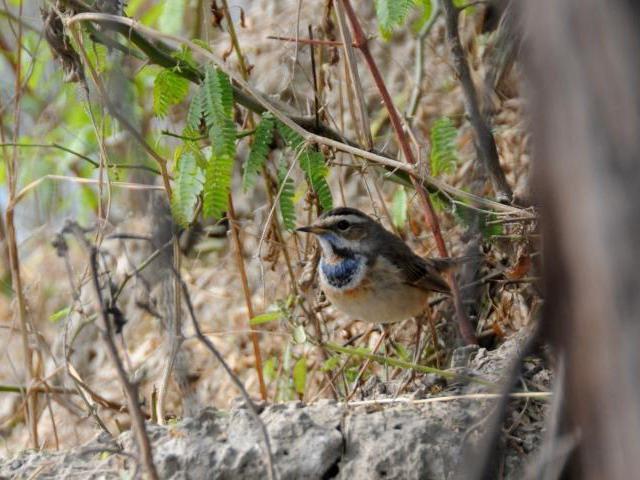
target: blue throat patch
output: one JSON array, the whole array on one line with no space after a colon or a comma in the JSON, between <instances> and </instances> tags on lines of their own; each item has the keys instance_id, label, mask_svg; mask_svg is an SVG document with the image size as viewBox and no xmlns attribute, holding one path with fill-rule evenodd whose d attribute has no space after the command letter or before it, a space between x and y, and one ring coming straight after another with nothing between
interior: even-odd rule
<instances>
[{"instance_id":1,"label":"blue throat patch","mask_svg":"<svg viewBox=\"0 0 640 480\"><path fill-rule=\"evenodd\" d=\"M330 285L337 288L341 288L347 285L352 280L358 269L362 260L352 256L341 258L338 263L332 264L322 261L320 266L327 281Z\"/></svg>"}]
</instances>

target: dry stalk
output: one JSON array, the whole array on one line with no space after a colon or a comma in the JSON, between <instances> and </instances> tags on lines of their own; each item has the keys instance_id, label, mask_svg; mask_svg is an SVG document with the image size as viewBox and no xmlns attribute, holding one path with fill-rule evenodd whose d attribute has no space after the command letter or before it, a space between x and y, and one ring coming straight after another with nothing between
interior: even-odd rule
<instances>
[{"instance_id":1,"label":"dry stalk","mask_svg":"<svg viewBox=\"0 0 640 480\"><path fill-rule=\"evenodd\" d=\"M142 462L148 476L153 480L157 480L159 477L153 459L150 442L145 430L145 420L138 402L138 389L136 384L129 381L127 373L119 357L113 336L113 330L110 318L106 310L99 281L98 262L97 258L98 252L96 246L91 246L90 255L90 265L99 316L102 322L101 335L109 356L116 370L122 387L125 393L135 435L139 450L142 457Z\"/></svg>"},{"instance_id":2,"label":"dry stalk","mask_svg":"<svg viewBox=\"0 0 640 480\"><path fill-rule=\"evenodd\" d=\"M513 194L500 165L496 143L488 123L480 110L478 96L471 75L469 66L461 44L458 28L459 9L454 6L452 0L442 0L442 7L445 15L446 23L447 37L453 57L453 67L463 89L465 101L465 107L475 134L475 146L477 154L489 176L498 200L502 202L510 202Z\"/></svg>"},{"instance_id":3,"label":"dry stalk","mask_svg":"<svg viewBox=\"0 0 640 480\"><path fill-rule=\"evenodd\" d=\"M237 266L240 274L243 291L248 317L248 326L250 329L250 320L255 316L246 270L242 253L243 250L240 235L240 230L231 195L229 195L229 210L227 213L231 226L231 231L235 249L235 257ZM262 400L267 401L267 392L264 380L263 373L262 357L259 342L259 337L257 332L252 329L250 336L254 352L255 368L259 383L260 392Z\"/></svg>"},{"instance_id":4,"label":"dry stalk","mask_svg":"<svg viewBox=\"0 0 640 480\"><path fill-rule=\"evenodd\" d=\"M257 408L241 381L233 372L213 343L203 334L196 316L195 311L186 284L179 274L174 270L173 272L179 282L192 323L195 333L196 338L208 349L221 365L241 394L261 432L264 442L264 451L266 467L269 480L274 480L276 477L274 468L269 435L265 425L261 418Z\"/></svg>"},{"instance_id":5,"label":"dry stalk","mask_svg":"<svg viewBox=\"0 0 640 480\"><path fill-rule=\"evenodd\" d=\"M335 2L335 12L344 49L346 69L350 80L349 84L353 90L355 96L358 115L352 110L352 115L354 120L354 124L359 127L361 140L364 144L367 150L373 150L373 142L371 134L371 128L363 91L359 75L353 46L357 47L358 43L352 41L350 32L347 26L343 9L341 2Z\"/></svg>"},{"instance_id":6,"label":"dry stalk","mask_svg":"<svg viewBox=\"0 0 640 480\"><path fill-rule=\"evenodd\" d=\"M235 249L235 259L240 274L244 297L248 315L248 325L250 328L250 321L255 315L254 309L243 256L242 254L243 250L242 241L240 235L240 227L235 212L232 195L229 193L228 202L229 209L227 213L231 226L231 231ZM247 81L249 76L249 72L240 46L232 19L230 14L227 0L222 0L222 7L233 48L237 57L243 79ZM262 355L259 342L259 336L257 332L251 331L250 336L254 353L255 368L259 384L260 394L263 401L267 401L267 391L263 373ZM248 127L253 129L254 123L250 110L247 119Z\"/></svg>"},{"instance_id":7,"label":"dry stalk","mask_svg":"<svg viewBox=\"0 0 640 480\"><path fill-rule=\"evenodd\" d=\"M29 390L32 385L37 378L37 373L34 369L32 357L32 349L29 343L30 322L27 317L26 306L22 282L14 219L16 191L18 175L17 168L17 158L18 148L14 145L11 155L6 156L6 165L9 194L9 204L6 211L6 217L7 239L12 285L18 308L17 315L19 320L25 372L28 389L26 393L25 414L29 427L30 441L33 448L39 448L38 431L38 405L36 393ZM22 88L21 82L22 78L22 38L23 26L22 22L18 20L15 72L13 143L17 145L20 133L21 98ZM18 19L22 19L23 11L23 2L19 1Z\"/></svg>"}]
</instances>

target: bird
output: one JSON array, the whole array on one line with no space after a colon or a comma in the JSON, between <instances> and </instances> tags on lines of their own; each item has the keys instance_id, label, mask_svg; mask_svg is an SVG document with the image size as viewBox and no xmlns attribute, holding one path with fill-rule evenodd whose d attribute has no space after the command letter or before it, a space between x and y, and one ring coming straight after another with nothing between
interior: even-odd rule
<instances>
[{"instance_id":1,"label":"bird","mask_svg":"<svg viewBox=\"0 0 640 480\"><path fill-rule=\"evenodd\" d=\"M389 324L417 316L425 310L427 301L432 291L450 295L451 290L443 275L454 263L448 259L421 258L400 238L370 216L355 208L339 207L323 213L310 225L298 228L297 231L313 234L317 238L321 251L318 271L320 286L325 295L337 309L353 319L374 323Z\"/></svg>"}]
</instances>

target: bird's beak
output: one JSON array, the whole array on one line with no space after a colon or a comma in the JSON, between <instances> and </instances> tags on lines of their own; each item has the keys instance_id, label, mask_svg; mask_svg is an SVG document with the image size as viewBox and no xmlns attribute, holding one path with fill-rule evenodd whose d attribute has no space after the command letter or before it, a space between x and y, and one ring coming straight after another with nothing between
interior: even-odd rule
<instances>
[{"instance_id":1,"label":"bird's beak","mask_svg":"<svg viewBox=\"0 0 640 480\"><path fill-rule=\"evenodd\" d=\"M327 230L323 228L318 226L312 225L308 225L310 226L301 227L296 229L296 231L300 232L316 234L320 234Z\"/></svg>"}]
</instances>

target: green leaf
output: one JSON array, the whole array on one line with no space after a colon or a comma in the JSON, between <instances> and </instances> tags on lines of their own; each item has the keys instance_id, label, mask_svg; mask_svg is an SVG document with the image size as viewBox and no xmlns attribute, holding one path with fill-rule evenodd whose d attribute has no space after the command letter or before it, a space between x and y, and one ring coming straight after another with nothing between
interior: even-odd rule
<instances>
[{"instance_id":1,"label":"green leaf","mask_svg":"<svg viewBox=\"0 0 640 480\"><path fill-rule=\"evenodd\" d=\"M392 201L391 212L392 220L395 227L399 229L403 229L406 223L407 219L407 209L408 199L406 191L403 186L399 186L396 190L393 197Z\"/></svg>"},{"instance_id":2,"label":"green leaf","mask_svg":"<svg viewBox=\"0 0 640 480\"><path fill-rule=\"evenodd\" d=\"M249 322L251 326L261 325L262 324L271 322L280 319L282 315L280 311L273 312L267 312L256 316L252 318Z\"/></svg>"},{"instance_id":3,"label":"green leaf","mask_svg":"<svg viewBox=\"0 0 640 480\"><path fill-rule=\"evenodd\" d=\"M184 227L188 226L192 222L198 196L202 190L202 173L198 167L195 153L190 149L183 149L179 155L171 201L171 209L176 223Z\"/></svg>"},{"instance_id":4,"label":"green leaf","mask_svg":"<svg viewBox=\"0 0 640 480\"><path fill-rule=\"evenodd\" d=\"M307 336L306 338L306 333L303 325L297 325L293 331L293 337L294 341L298 344L302 344L306 342Z\"/></svg>"},{"instance_id":5,"label":"green leaf","mask_svg":"<svg viewBox=\"0 0 640 480\"><path fill-rule=\"evenodd\" d=\"M308 182L311 188L318 197L319 203L324 211L332 209L332 194L326 179L328 173L328 169L325 163L323 155L319 152L310 149L304 151L300 156L300 165L307 177Z\"/></svg>"},{"instance_id":6,"label":"green leaf","mask_svg":"<svg viewBox=\"0 0 640 480\"><path fill-rule=\"evenodd\" d=\"M155 114L159 117L165 116L168 112L170 106L178 104L184 100L188 92L189 86L189 81L178 75L171 70L165 69L158 73L154 81L153 94L153 107Z\"/></svg>"},{"instance_id":7,"label":"green leaf","mask_svg":"<svg viewBox=\"0 0 640 480\"><path fill-rule=\"evenodd\" d=\"M208 65L205 73L203 110L212 146L212 153L205 172L205 178L203 212L205 216L221 217L226 210L228 203L228 196L230 192L235 154L236 129L233 120L233 91L228 77L221 71Z\"/></svg>"},{"instance_id":8,"label":"green leaf","mask_svg":"<svg viewBox=\"0 0 640 480\"><path fill-rule=\"evenodd\" d=\"M68 306L61 309L54 313L49 317L49 321L52 323L57 323L64 318L66 318L69 314L71 310L72 309Z\"/></svg>"},{"instance_id":9,"label":"green leaf","mask_svg":"<svg viewBox=\"0 0 640 480\"><path fill-rule=\"evenodd\" d=\"M184 133L185 136L198 136L200 124L203 113L203 99L204 93L202 87L197 90L192 99L187 113L186 122Z\"/></svg>"},{"instance_id":10,"label":"green leaf","mask_svg":"<svg viewBox=\"0 0 640 480\"><path fill-rule=\"evenodd\" d=\"M420 32L420 31L427 21L431 18L432 10L432 4L431 0L416 0L416 6L422 9L420 16L412 25L412 30L416 33Z\"/></svg>"},{"instance_id":11,"label":"green leaf","mask_svg":"<svg viewBox=\"0 0 640 480\"><path fill-rule=\"evenodd\" d=\"M294 199L295 193L295 185L291 177L286 177L288 170L288 166L283 157L278 169L278 185L280 194L279 201L279 205L284 227L289 231L295 230L296 226L296 219Z\"/></svg>"},{"instance_id":12,"label":"green leaf","mask_svg":"<svg viewBox=\"0 0 640 480\"><path fill-rule=\"evenodd\" d=\"M376 14L380 31L384 39L388 41L394 28L403 24L410 10L414 5L414 0L374 0Z\"/></svg>"},{"instance_id":13,"label":"green leaf","mask_svg":"<svg viewBox=\"0 0 640 480\"><path fill-rule=\"evenodd\" d=\"M277 127L278 131L282 137L289 148L293 149L297 153L304 143L305 142L303 137L281 122L277 120Z\"/></svg>"},{"instance_id":14,"label":"green leaf","mask_svg":"<svg viewBox=\"0 0 640 480\"><path fill-rule=\"evenodd\" d=\"M326 179L328 172L323 155L319 152L311 149L305 145L305 141L303 137L282 123L278 121L277 126L279 133L285 141L288 147L292 149L298 156L301 168L305 172L308 183L310 187L317 195L321 206L324 210L328 210L332 208L332 197L330 189Z\"/></svg>"},{"instance_id":15,"label":"green leaf","mask_svg":"<svg viewBox=\"0 0 640 480\"><path fill-rule=\"evenodd\" d=\"M100 73L104 72L107 66L107 61L108 53L107 48L103 45L95 42L91 39L91 35L85 31L83 34L83 40L89 63L93 66L96 72ZM34 61L38 60L37 56Z\"/></svg>"},{"instance_id":16,"label":"green leaf","mask_svg":"<svg viewBox=\"0 0 640 480\"><path fill-rule=\"evenodd\" d=\"M305 357L301 357L295 364L293 370L293 379L295 391L300 395L304 395L306 385L307 373L307 362Z\"/></svg>"},{"instance_id":17,"label":"green leaf","mask_svg":"<svg viewBox=\"0 0 640 480\"><path fill-rule=\"evenodd\" d=\"M218 156L213 153L207 164L205 172L205 181L203 205L203 212L206 217L210 217L219 218L223 217L228 205L228 197L231 187L233 168L233 158L226 155L222 155Z\"/></svg>"},{"instance_id":18,"label":"green leaf","mask_svg":"<svg viewBox=\"0 0 640 480\"><path fill-rule=\"evenodd\" d=\"M271 357L263 363L263 371L264 377L268 379L273 381L277 376L277 357Z\"/></svg>"},{"instance_id":19,"label":"green leaf","mask_svg":"<svg viewBox=\"0 0 640 480\"><path fill-rule=\"evenodd\" d=\"M275 124L273 116L267 112L262 115L262 119L255 131L252 148L245 163L243 173L243 188L245 192L254 186L256 173L262 168L266 161L268 156L273 138L273 132Z\"/></svg>"},{"instance_id":20,"label":"green leaf","mask_svg":"<svg viewBox=\"0 0 640 480\"><path fill-rule=\"evenodd\" d=\"M340 364L340 357L336 355L330 357L325 361L324 361L320 369L324 372L330 372L336 369Z\"/></svg>"},{"instance_id":21,"label":"green leaf","mask_svg":"<svg viewBox=\"0 0 640 480\"><path fill-rule=\"evenodd\" d=\"M442 173L450 173L455 170L455 166L458 160L457 156L456 145L457 130L450 119L446 117L442 117L435 121L431 129L430 140L431 138L431 155L430 153L431 175L436 176Z\"/></svg>"},{"instance_id":22,"label":"green leaf","mask_svg":"<svg viewBox=\"0 0 640 480\"><path fill-rule=\"evenodd\" d=\"M183 21L185 9L185 0L170 0L162 2L163 6L162 12L158 20L158 29L165 33L177 35L182 33Z\"/></svg>"},{"instance_id":23,"label":"green leaf","mask_svg":"<svg viewBox=\"0 0 640 480\"><path fill-rule=\"evenodd\" d=\"M227 155L232 158L235 157L235 148L236 132L235 125L233 121L233 93L230 81L226 75L221 71L210 66L206 69L204 85L204 99L203 108L211 142L216 155Z\"/></svg>"}]
</instances>

